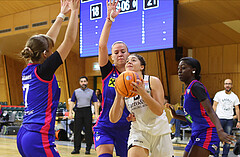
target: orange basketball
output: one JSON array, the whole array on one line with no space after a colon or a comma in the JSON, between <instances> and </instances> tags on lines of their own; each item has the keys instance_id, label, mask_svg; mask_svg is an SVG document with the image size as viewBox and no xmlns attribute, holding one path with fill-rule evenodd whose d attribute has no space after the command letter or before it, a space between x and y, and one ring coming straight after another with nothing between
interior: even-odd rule
<instances>
[{"instance_id":1,"label":"orange basketball","mask_svg":"<svg viewBox=\"0 0 240 157\"><path fill-rule=\"evenodd\" d=\"M115 84L115 88L119 94L120 94L125 97L133 97L137 95L137 94L134 93L129 90L134 90L132 86L131 85L132 82L136 82L137 79L139 79L139 77L137 73L133 71L126 71L122 73L121 73L116 80Z\"/></svg>"}]
</instances>

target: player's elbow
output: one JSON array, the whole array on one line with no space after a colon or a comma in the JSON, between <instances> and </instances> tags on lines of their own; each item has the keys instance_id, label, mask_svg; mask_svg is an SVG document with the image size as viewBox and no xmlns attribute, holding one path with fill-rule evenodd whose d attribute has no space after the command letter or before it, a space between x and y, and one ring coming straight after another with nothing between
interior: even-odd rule
<instances>
[{"instance_id":1,"label":"player's elbow","mask_svg":"<svg viewBox=\"0 0 240 157\"><path fill-rule=\"evenodd\" d=\"M161 116L163 113L163 109L158 109L156 110L155 110L152 112L158 116Z\"/></svg>"},{"instance_id":2,"label":"player's elbow","mask_svg":"<svg viewBox=\"0 0 240 157\"><path fill-rule=\"evenodd\" d=\"M107 49L107 45L101 42L99 42L99 51Z\"/></svg>"}]
</instances>

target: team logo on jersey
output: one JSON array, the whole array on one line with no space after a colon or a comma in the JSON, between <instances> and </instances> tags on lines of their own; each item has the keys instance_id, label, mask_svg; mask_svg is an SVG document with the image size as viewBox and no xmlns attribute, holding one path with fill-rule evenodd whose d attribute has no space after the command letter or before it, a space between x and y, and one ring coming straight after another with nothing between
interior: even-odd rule
<instances>
[{"instance_id":1,"label":"team logo on jersey","mask_svg":"<svg viewBox=\"0 0 240 157\"><path fill-rule=\"evenodd\" d=\"M212 148L214 148L216 150L219 148L214 144L213 143Z\"/></svg>"},{"instance_id":2,"label":"team logo on jersey","mask_svg":"<svg viewBox=\"0 0 240 157\"><path fill-rule=\"evenodd\" d=\"M196 138L196 141L200 141L200 138Z\"/></svg>"},{"instance_id":3,"label":"team logo on jersey","mask_svg":"<svg viewBox=\"0 0 240 157\"><path fill-rule=\"evenodd\" d=\"M58 83L58 87L61 88L60 85L60 84L61 83L57 82Z\"/></svg>"},{"instance_id":4,"label":"team logo on jersey","mask_svg":"<svg viewBox=\"0 0 240 157\"><path fill-rule=\"evenodd\" d=\"M96 141L99 141L100 137L101 136L96 136Z\"/></svg>"},{"instance_id":5,"label":"team logo on jersey","mask_svg":"<svg viewBox=\"0 0 240 157\"><path fill-rule=\"evenodd\" d=\"M115 79L114 78L110 78L108 86L111 87L115 87Z\"/></svg>"},{"instance_id":6,"label":"team logo on jersey","mask_svg":"<svg viewBox=\"0 0 240 157\"><path fill-rule=\"evenodd\" d=\"M132 76L126 76L126 80L131 80L132 78Z\"/></svg>"},{"instance_id":7,"label":"team logo on jersey","mask_svg":"<svg viewBox=\"0 0 240 157\"><path fill-rule=\"evenodd\" d=\"M191 89L187 89L187 94L189 94L190 90Z\"/></svg>"}]
</instances>

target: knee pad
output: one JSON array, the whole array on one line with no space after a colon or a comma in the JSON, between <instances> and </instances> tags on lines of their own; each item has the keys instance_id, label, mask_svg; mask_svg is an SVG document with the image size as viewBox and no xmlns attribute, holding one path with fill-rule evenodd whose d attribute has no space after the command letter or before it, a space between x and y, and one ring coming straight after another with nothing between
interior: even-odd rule
<instances>
[{"instance_id":1,"label":"knee pad","mask_svg":"<svg viewBox=\"0 0 240 157\"><path fill-rule=\"evenodd\" d=\"M104 153L106 154L102 154L97 157L113 157L112 154Z\"/></svg>"}]
</instances>

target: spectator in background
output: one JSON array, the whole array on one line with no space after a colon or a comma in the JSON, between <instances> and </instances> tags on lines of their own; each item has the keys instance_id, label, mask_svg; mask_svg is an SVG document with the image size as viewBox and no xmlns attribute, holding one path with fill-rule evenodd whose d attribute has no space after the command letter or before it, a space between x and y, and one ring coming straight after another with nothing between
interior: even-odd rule
<instances>
[{"instance_id":1,"label":"spectator in background","mask_svg":"<svg viewBox=\"0 0 240 157\"><path fill-rule=\"evenodd\" d=\"M100 89L98 89L96 90L96 94L98 101L98 105L99 113L98 113L99 115L102 110L101 104L102 102L102 94ZM97 116L96 119L98 118ZM95 110L95 112L96 112L96 111Z\"/></svg>"},{"instance_id":2,"label":"spectator in background","mask_svg":"<svg viewBox=\"0 0 240 157\"><path fill-rule=\"evenodd\" d=\"M219 118L224 131L225 132L229 134L233 133L232 132L233 124L233 116L234 114L233 109L235 106L235 110L238 121L236 125L237 129L238 128L240 127L239 106L238 108L239 103L239 99L237 95L231 91L232 87L233 87L232 80L230 79L226 79L224 82L224 86L225 90L224 90L217 92L214 98L213 108ZM229 152L230 146L230 144L226 143L224 143L222 157L227 157ZM219 156L219 151L220 153L219 147L214 156L217 157Z\"/></svg>"},{"instance_id":3,"label":"spectator in background","mask_svg":"<svg viewBox=\"0 0 240 157\"><path fill-rule=\"evenodd\" d=\"M69 119L72 119L73 115L72 114L74 103L75 102L77 103L76 104L74 108L75 113L74 120L74 150L70 153L73 154L79 154L80 152L82 139L81 138L81 133L83 129L83 125L85 128L85 135L86 145L87 145L85 154L90 154L90 150L93 142L92 141L93 137L92 128L92 118L91 103L93 102L96 110L97 104L97 98L95 92L91 89L87 88L88 82L88 78L85 76L81 76L79 80L80 88L76 89L73 94L71 100L69 108Z\"/></svg>"}]
</instances>

